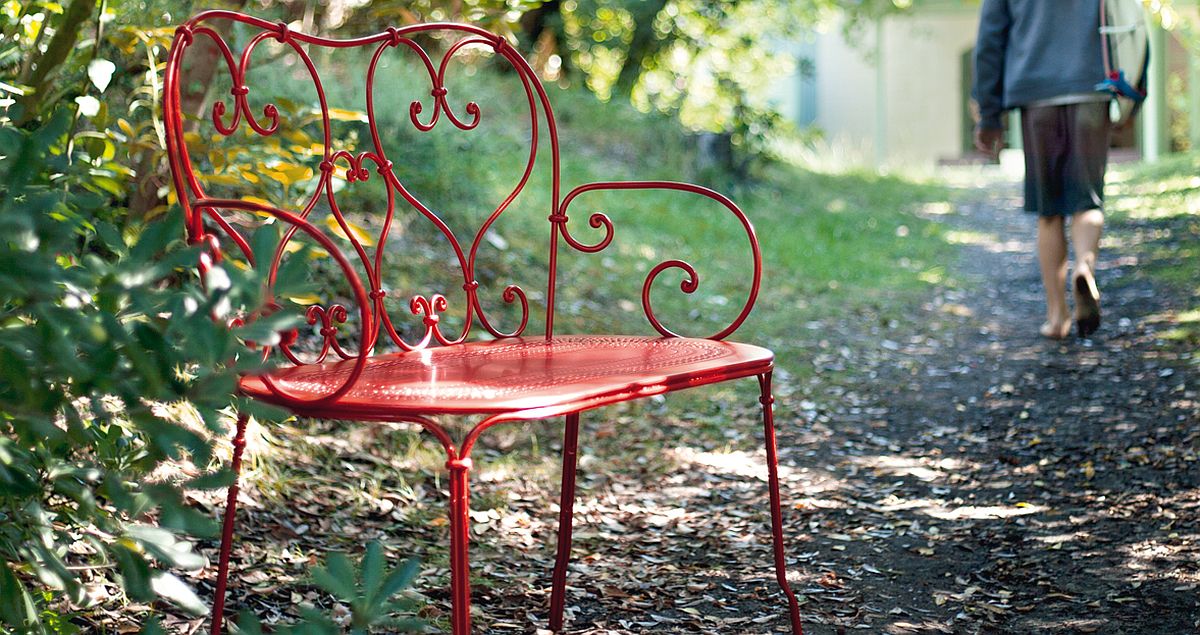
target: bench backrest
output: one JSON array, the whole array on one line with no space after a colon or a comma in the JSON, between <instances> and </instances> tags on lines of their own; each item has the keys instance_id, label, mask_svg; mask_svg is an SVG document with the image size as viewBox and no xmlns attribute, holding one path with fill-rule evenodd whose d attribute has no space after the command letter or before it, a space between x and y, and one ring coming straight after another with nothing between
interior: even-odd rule
<instances>
[{"instance_id":1,"label":"bench backrest","mask_svg":"<svg viewBox=\"0 0 1200 635\"><path fill-rule=\"evenodd\" d=\"M724 338L744 320L756 297L762 267L757 242L747 219L729 200L704 188L679 183L591 184L561 196L558 132L546 91L530 64L502 36L465 24L419 24L354 39L336 40L301 33L288 26L228 11L207 11L178 27L167 64L163 89L165 136L175 192L185 214L189 240L209 246L200 268L207 269L228 256L231 242L240 259L256 267L269 266L271 280L298 240L304 238L331 256L345 282L342 303L311 304L305 315L321 336L314 356L293 352L294 339L285 338L274 347L293 363L320 363L333 356L357 360L357 368L345 385L321 399L334 399L348 389L372 351L388 342L406 352L435 344L452 345L468 340L476 323L496 338L524 335L531 311L525 290L515 284L504 287L503 302L520 307L519 324L507 331L491 320L480 300L477 257L489 230L529 183L538 157L549 162L550 187L548 277L545 293L545 336L553 335L556 264L560 239L581 252L604 250L614 236L611 222L602 214L591 215L590 226L606 233L596 244L583 244L567 231L566 206L579 194L598 189L642 189L653 186L699 193L722 203L737 216L750 238L754 262L749 299L734 323L713 337ZM527 113L499 113L494 116L527 116L530 131L528 160L515 185L474 232L469 243L461 243L443 220L405 186L390 159L376 122L376 109L397 106L374 103L380 60L390 52L415 55L429 80L428 98L407 104L408 118L415 130L427 132L442 124L471 131L488 115L473 101L460 107L446 88L447 70L454 56L482 49L507 63L524 92ZM219 136L280 137L287 133L276 102L266 103L260 116L253 111L247 81L258 45L270 41L300 60L292 72L308 76L319 101L319 167L307 175L314 183L305 203L289 210L256 197L213 197L206 189L212 181L200 173L205 151L194 147L196 122L181 110L181 94L190 89L184 69L188 51L204 40L217 48L217 71L233 78L230 94L213 98L210 124ZM439 317L449 304L442 294L413 294L408 307L424 327L422 335L405 339L384 306L384 298L396 291L385 289L385 245L397 206L408 205L431 223L447 241L465 293L465 317L458 332L444 333ZM318 49L362 49L371 54L365 82L367 149L354 153L338 148L330 129L337 110L329 105L314 52ZM339 208L339 181L373 181L377 173L386 187L387 212L377 236L364 236ZM248 232L268 218L284 229L269 263L255 263ZM688 276L681 288L689 294L696 284L695 271L683 261L669 260L652 269L643 289L643 307L653 326L663 335L674 335L659 323L649 305L649 285L664 269L676 268ZM359 331L349 342L337 329L349 320ZM228 32L247 42L237 54L226 41ZM324 230L310 219L316 209L330 216ZM441 55L431 55L424 44L434 42ZM351 248L347 256L339 247L346 240ZM339 234L342 241L330 240L329 231Z\"/></svg>"}]
</instances>

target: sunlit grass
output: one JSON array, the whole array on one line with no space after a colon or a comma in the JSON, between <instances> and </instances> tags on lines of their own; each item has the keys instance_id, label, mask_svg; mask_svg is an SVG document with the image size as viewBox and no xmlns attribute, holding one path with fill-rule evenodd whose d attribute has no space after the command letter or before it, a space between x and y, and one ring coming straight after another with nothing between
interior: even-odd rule
<instances>
[{"instance_id":1,"label":"sunlit grass","mask_svg":"<svg viewBox=\"0 0 1200 635\"><path fill-rule=\"evenodd\" d=\"M1111 203L1109 207L1110 217L1115 223L1111 226L1107 240L1129 245L1138 245L1139 257L1134 277L1150 277L1155 283L1183 296L1193 298L1193 302L1176 312L1163 315L1161 320L1172 326L1160 333L1161 339L1200 343L1200 308L1194 299L1200 297L1200 152L1170 156L1155 164L1135 164L1114 170Z\"/></svg>"}]
</instances>

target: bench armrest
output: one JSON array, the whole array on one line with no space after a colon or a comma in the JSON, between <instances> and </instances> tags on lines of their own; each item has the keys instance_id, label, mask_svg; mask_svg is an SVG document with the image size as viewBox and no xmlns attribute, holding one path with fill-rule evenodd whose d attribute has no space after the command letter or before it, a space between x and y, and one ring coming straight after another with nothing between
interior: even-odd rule
<instances>
[{"instance_id":1,"label":"bench armrest","mask_svg":"<svg viewBox=\"0 0 1200 635\"><path fill-rule=\"evenodd\" d=\"M589 183L575 188L565 195L555 214L550 218L564 239L573 248L584 253L595 253L603 250L610 244L614 236L614 227L610 219L600 211L589 216L589 225L596 229L604 228L605 235L595 244L581 243L572 236L568 228L568 208L575 198L587 192L627 190L673 190L699 195L722 204L740 223L746 233L753 259L753 270L750 280L750 288L744 305L733 321L706 339L721 340L738 330L752 309L760 289L762 270L762 260L760 248L753 226L743 211L726 196L705 187L687 183L667 181L614 181ZM661 262L650 270L643 284L642 293L642 308L651 325L662 335L668 337L681 336L665 327L654 314L650 293L654 281L665 269L676 268L685 272L687 276L680 284L680 290L687 294L695 292L700 284L696 269L686 261L672 259Z\"/></svg>"},{"instance_id":2,"label":"bench armrest","mask_svg":"<svg viewBox=\"0 0 1200 635\"><path fill-rule=\"evenodd\" d=\"M353 366L343 381L336 384L325 394L303 396L292 394L280 387L265 373L259 376L264 385L286 405L290 406L323 404L335 401L352 388L362 371L373 347L378 330L373 317L373 300L351 263L328 235L299 215L267 205L240 199L200 199L188 205L188 214L205 214L214 220L226 236L232 240L252 267L270 267L267 285L273 286L276 272L284 254L286 245L297 232L307 235L333 258L341 270L360 309L360 324L359 347L357 353L346 353L336 340L336 323L345 323L348 316L347 308L339 303L326 307L314 304L308 307L304 314L309 325L321 324L322 349L315 360L308 362L301 360L290 348L292 342L286 337L276 346L284 357L296 365L324 362L331 348L341 359L353 360ZM256 263L248 242L216 211L220 209L233 209L267 215L283 222L288 226L270 263ZM209 233L197 239L210 244L210 250L201 263L202 271L221 261L221 254L218 237ZM264 356L269 355L272 346L264 346Z\"/></svg>"}]
</instances>

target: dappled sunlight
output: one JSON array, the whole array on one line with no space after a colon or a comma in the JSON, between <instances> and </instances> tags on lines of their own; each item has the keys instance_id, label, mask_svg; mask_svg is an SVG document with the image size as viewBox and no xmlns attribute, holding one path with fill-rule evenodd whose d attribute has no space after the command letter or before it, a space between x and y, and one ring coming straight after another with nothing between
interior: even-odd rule
<instances>
[{"instance_id":1,"label":"dappled sunlight","mask_svg":"<svg viewBox=\"0 0 1200 635\"><path fill-rule=\"evenodd\" d=\"M955 208L949 201L935 201L926 203L919 208L919 214L930 216L943 216L955 213Z\"/></svg>"},{"instance_id":2,"label":"dappled sunlight","mask_svg":"<svg viewBox=\"0 0 1200 635\"><path fill-rule=\"evenodd\" d=\"M946 230L944 234L946 241L952 244L974 246L983 248L992 253L1027 253L1033 248L1033 244L1028 240L1011 239L1003 240L996 234L969 230Z\"/></svg>"},{"instance_id":3,"label":"dappled sunlight","mask_svg":"<svg viewBox=\"0 0 1200 635\"><path fill-rule=\"evenodd\" d=\"M952 244L969 245L983 245L998 242L998 236L991 234L968 230L948 230L944 232L945 239Z\"/></svg>"},{"instance_id":4,"label":"dappled sunlight","mask_svg":"<svg viewBox=\"0 0 1200 635\"><path fill-rule=\"evenodd\" d=\"M1182 208L1170 205L1164 205L1152 198L1135 196L1126 196L1115 198L1113 202L1108 206L1110 211L1122 213L1135 220L1158 220L1190 215L1200 215L1200 193L1187 194Z\"/></svg>"},{"instance_id":5,"label":"dappled sunlight","mask_svg":"<svg viewBox=\"0 0 1200 635\"><path fill-rule=\"evenodd\" d=\"M764 454L735 450L723 452L701 451L689 446L682 446L667 450L668 454L686 468L696 465L704 466L717 473L761 480L767 480L767 467ZM784 480L798 480L800 476L795 469L785 465L779 465L779 477Z\"/></svg>"},{"instance_id":6,"label":"dappled sunlight","mask_svg":"<svg viewBox=\"0 0 1200 635\"><path fill-rule=\"evenodd\" d=\"M1060 545L1067 542L1089 540L1092 536L1088 532L1082 531L1069 533L1048 535L1040 536L1035 536L1033 540L1050 545Z\"/></svg>"},{"instance_id":7,"label":"dappled sunlight","mask_svg":"<svg viewBox=\"0 0 1200 635\"><path fill-rule=\"evenodd\" d=\"M853 464L872 469L881 476L911 476L923 481L934 481L948 476L953 471L960 471L966 466L961 460L948 458L934 460L929 458L916 458L899 455L875 455L877 456L854 457L850 460Z\"/></svg>"},{"instance_id":8,"label":"dappled sunlight","mask_svg":"<svg viewBox=\"0 0 1200 635\"><path fill-rule=\"evenodd\" d=\"M1023 503L1009 506L998 505L947 507L940 505L929 505L921 510L930 516L943 520L973 520L1004 519L1046 512L1050 507Z\"/></svg>"}]
</instances>

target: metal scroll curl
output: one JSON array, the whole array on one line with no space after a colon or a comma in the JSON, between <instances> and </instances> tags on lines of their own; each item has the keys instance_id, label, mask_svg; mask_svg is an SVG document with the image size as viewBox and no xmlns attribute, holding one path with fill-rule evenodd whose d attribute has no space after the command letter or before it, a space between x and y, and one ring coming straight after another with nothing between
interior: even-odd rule
<instances>
[{"instance_id":1,"label":"metal scroll curl","mask_svg":"<svg viewBox=\"0 0 1200 635\"><path fill-rule=\"evenodd\" d=\"M304 361L291 349L297 340L292 332L281 334L281 341L273 346L263 346L264 356L276 349L291 362L298 365L324 362L332 349L342 359L353 360L353 366L343 381L325 394L313 396L295 394L280 386L266 374L260 376L261 381L277 397L286 404L307 405L331 402L350 390L363 369L372 349L376 331L373 326L372 302L370 296L350 262L331 239L301 216L262 204L236 199L200 199L194 202L194 207L219 217L214 210L233 209L264 214L282 221L308 236L333 258L349 285L354 299L359 308L360 331L358 335L359 350L355 353L347 352L337 340L338 324L347 324L350 312L343 304L309 306L305 315L307 323L314 326L320 324L321 349L314 360ZM247 257L252 257L250 251L245 251Z\"/></svg>"},{"instance_id":2,"label":"metal scroll curl","mask_svg":"<svg viewBox=\"0 0 1200 635\"><path fill-rule=\"evenodd\" d=\"M195 28L193 33L206 36L217 46L231 74L233 85L230 93L234 100L232 119L228 124L224 123L224 117L229 109L225 101L218 99L213 104L211 116L215 128L222 135L229 136L235 133L244 117L248 125L259 135L270 136L278 130L280 118L277 106L271 103L264 105L263 115L267 120L266 124L261 123L251 114L248 101L250 89L245 80L253 50L264 39L271 38L281 42L286 41L276 33L264 32L254 37L243 50L240 61L235 64L232 52L221 36L208 26Z\"/></svg>"},{"instance_id":3,"label":"metal scroll curl","mask_svg":"<svg viewBox=\"0 0 1200 635\"><path fill-rule=\"evenodd\" d=\"M589 225L596 229L604 228L604 235L597 243L585 244L572 237L568 228L569 218L566 212L571 203L581 194L594 191L641 190L672 190L696 194L720 203L737 219L745 231L751 251L753 266L747 298L740 311L730 324L706 338L716 340L724 339L737 330L748 316L756 300L761 283L762 267L761 251L753 227L742 210L727 197L710 189L691 184L666 181L629 181L625 182L598 182L577 187L565 196L557 212L549 218L558 232L571 247L584 253L595 253L603 250L613 241L614 229L611 220L603 213L593 213L589 219ZM695 268L683 260L671 259L660 263L649 271L643 283L641 300L644 313L653 328L664 337L680 337L680 335L666 327L654 312L651 297L652 288L657 278L667 269L678 269L686 274L680 285L680 291L689 295L694 293L699 287L700 278Z\"/></svg>"},{"instance_id":4,"label":"metal scroll curl","mask_svg":"<svg viewBox=\"0 0 1200 635\"><path fill-rule=\"evenodd\" d=\"M428 122L421 122L418 116L423 112L423 104L417 99L410 103L409 113L412 124L418 129L425 132L433 130L443 112L454 126L462 130L472 130L479 125L482 113L478 103L471 101L465 105L465 112L472 118L467 122L457 116L447 101L448 90L445 85L446 72L451 58L469 44L482 44L489 45L493 43L479 38L469 38L458 41L448 49L443 56L437 69L433 67L432 61L424 49L408 38L397 38L416 51L421 58L432 82L430 94L434 101L434 110Z\"/></svg>"},{"instance_id":5,"label":"metal scroll curl","mask_svg":"<svg viewBox=\"0 0 1200 635\"><path fill-rule=\"evenodd\" d=\"M370 179L365 163L374 162L388 183L388 212L378 245L372 252L353 238L349 238L366 274L356 266L365 294L363 330L360 352L345 351L336 339L323 334L320 359L325 360L331 351L341 358L360 359L369 354L382 330L406 351L435 342L446 345L465 341L477 315L482 326L495 337L520 336L529 322L529 303L525 292L515 284L507 285L500 296L505 303L520 306L520 323L514 331L504 332L485 317L475 274L475 256L489 228L511 204L530 180L539 144L539 114L544 111L548 125L553 176L553 200L559 197L557 133L545 91L535 73L504 37L469 25L442 24L412 25L354 39L337 40L289 30L287 25L227 11L202 11L178 29L165 72L164 106L170 161L175 188L186 213L191 240L201 240L213 223L244 252L250 251L247 239L239 233L238 221L221 217L232 210L266 213L247 201L228 201L209 196L199 182L184 142L184 118L179 109L182 57L198 37L210 39L231 75L231 95L213 102L211 117L215 129L224 136L233 135L244 122L260 136L278 134L283 117L274 103L265 104L259 117L250 111L248 77L256 47L267 39L288 47L305 65L319 99L324 138L322 168L310 199L291 217L307 225L289 222L270 269L276 270L294 233L318 231L308 218L323 198L332 199L332 165L346 161L349 181ZM473 45L487 47L514 68L528 100L531 135L528 160L519 182L475 233L471 245L460 244L449 227L403 187L385 153L375 124L371 90L377 63L383 51L397 46L415 51L428 75L432 102L410 104L410 119L419 130L430 130L444 117L460 130L475 130L483 116L479 104L467 101L460 114L450 104L446 82L450 62ZM397 335L382 301L387 294L380 279L385 240L393 217L397 193L432 222L451 244L462 274L466 314L462 332L454 337L427 323L422 343L406 343ZM311 46L334 48L374 47L376 51L367 78L368 122L376 151L355 154L332 151L329 108L319 74L307 52ZM332 304L310 309L306 315L311 325L328 334L345 323L337 318L353 314ZM412 38L414 34L437 31L462 35L435 61ZM236 22L257 31L238 53L232 50L212 21ZM423 323L440 316L450 302L432 295L415 305ZM354 237L334 199L330 211L347 237ZM290 355L290 347L276 347L296 364L311 356ZM424 109L429 118L417 117Z\"/></svg>"},{"instance_id":6,"label":"metal scroll curl","mask_svg":"<svg viewBox=\"0 0 1200 635\"><path fill-rule=\"evenodd\" d=\"M367 80L367 111L376 152L382 157L387 157L376 127L374 112L374 90L376 73L382 53L388 48L403 47L416 54L428 75L434 100L433 113L428 122L423 122L416 116L424 110L419 101L410 105L410 117L417 130L428 131L434 128L443 112L453 125L463 130L472 130L480 123L480 109L477 103L469 102L464 110L472 119L464 121L448 106L445 82L450 61L468 46L476 45L490 48L517 71L527 98L532 135L529 156L518 183L477 230L467 252L450 227L401 183L394 170L388 169L389 180L400 196L434 225L452 247L463 278L463 288L466 293L466 313L461 333L456 336L445 335L437 325L418 343L404 342L395 331L386 312L381 315L382 325L394 342L404 350L420 348L435 340L442 345L451 345L465 341L476 319L493 337L510 337L522 334L529 321L529 304L524 292L518 285L509 285L503 290L502 299L509 304L519 303L521 310L520 324L513 331L505 332L493 325L484 311L478 292L479 285L474 276L475 258L484 235L501 214L510 206L528 182L532 173L538 147L537 112L531 79L517 54L501 36L467 30L468 36L451 45L436 64L426 51L413 40L402 36L398 29L388 29L389 39L379 46L369 66ZM430 311L418 313L424 316L437 313L430 300L424 300ZM452 30L465 30L455 25L439 25Z\"/></svg>"}]
</instances>

